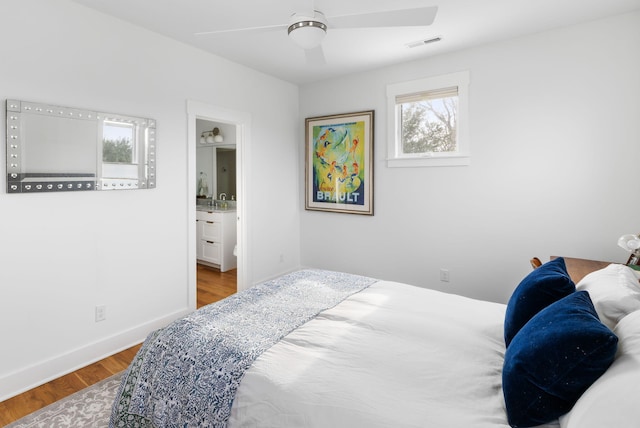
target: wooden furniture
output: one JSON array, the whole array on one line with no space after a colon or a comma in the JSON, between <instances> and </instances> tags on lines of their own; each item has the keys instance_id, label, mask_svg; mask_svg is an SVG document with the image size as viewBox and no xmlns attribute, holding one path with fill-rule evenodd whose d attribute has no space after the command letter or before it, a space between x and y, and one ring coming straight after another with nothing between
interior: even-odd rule
<instances>
[{"instance_id":1,"label":"wooden furniture","mask_svg":"<svg viewBox=\"0 0 640 428\"><path fill-rule=\"evenodd\" d=\"M583 277L592 272L603 268L614 262L599 261L586 259L566 257L563 256L569 274L576 285ZM552 260L559 256L551 256Z\"/></svg>"},{"instance_id":2,"label":"wooden furniture","mask_svg":"<svg viewBox=\"0 0 640 428\"><path fill-rule=\"evenodd\" d=\"M542 264L541 260L537 257L533 257L530 261L530 263L533 269L536 269L542 265Z\"/></svg>"}]
</instances>

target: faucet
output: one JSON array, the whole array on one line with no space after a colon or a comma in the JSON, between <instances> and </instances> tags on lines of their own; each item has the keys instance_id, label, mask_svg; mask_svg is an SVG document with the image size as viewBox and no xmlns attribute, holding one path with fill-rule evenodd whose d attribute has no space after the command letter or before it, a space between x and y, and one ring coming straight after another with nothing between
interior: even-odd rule
<instances>
[{"instance_id":1,"label":"faucet","mask_svg":"<svg viewBox=\"0 0 640 428\"><path fill-rule=\"evenodd\" d=\"M226 200L226 193L220 193L219 198L219 199L224 200Z\"/></svg>"}]
</instances>

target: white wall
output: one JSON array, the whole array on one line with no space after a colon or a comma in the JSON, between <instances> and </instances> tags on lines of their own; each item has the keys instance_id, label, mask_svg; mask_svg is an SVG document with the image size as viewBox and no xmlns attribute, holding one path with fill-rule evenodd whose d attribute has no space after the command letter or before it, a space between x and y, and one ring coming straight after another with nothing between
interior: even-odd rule
<instances>
[{"instance_id":1,"label":"white wall","mask_svg":"<svg viewBox=\"0 0 640 428\"><path fill-rule=\"evenodd\" d=\"M188 279L195 271L188 259L189 222L196 219L189 213L188 182L193 179L188 170L187 99L246 113L251 119L251 138L246 157L247 233L249 243L246 266L255 281L283 273L299 266L299 190L297 169L273 166L297 164L298 91L296 87L87 9L66 0L24 0L0 2L0 97L33 101L155 118L157 122L157 188L153 190L16 195L6 193L5 150L1 151L0 230L0 400L137 342L151 330L188 311L189 288ZM94 323L94 306L107 305L107 321ZM0 125L0 134L6 135L4 119Z\"/></svg>"},{"instance_id":2,"label":"white wall","mask_svg":"<svg viewBox=\"0 0 640 428\"><path fill-rule=\"evenodd\" d=\"M640 12L624 15L343 78L305 86L300 89L301 117L375 109L374 217L302 211L302 264L368 275L503 302L530 268L528 261L533 255L546 259L552 254L624 262L629 255L615 245L619 235L640 231L637 176L640 166ZM386 168L387 143L385 85L463 70L470 70L470 126L472 161L469 167L407 168ZM450 283L439 282L439 268L450 269Z\"/></svg>"}]
</instances>

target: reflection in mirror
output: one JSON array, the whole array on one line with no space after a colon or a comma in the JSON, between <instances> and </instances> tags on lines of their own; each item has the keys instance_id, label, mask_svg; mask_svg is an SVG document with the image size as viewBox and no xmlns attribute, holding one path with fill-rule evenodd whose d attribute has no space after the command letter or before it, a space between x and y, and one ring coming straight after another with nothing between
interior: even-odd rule
<instances>
[{"instance_id":1,"label":"reflection in mirror","mask_svg":"<svg viewBox=\"0 0 640 428\"><path fill-rule=\"evenodd\" d=\"M134 128L132 124L104 120L102 137L103 157L103 163L120 163L131 164L137 161L135 158L134 139Z\"/></svg>"},{"instance_id":2,"label":"reflection in mirror","mask_svg":"<svg viewBox=\"0 0 640 428\"><path fill-rule=\"evenodd\" d=\"M228 147L222 148L218 147L216 150L216 190L215 195L219 198L220 194L224 194L227 199L235 199L236 191L236 151L235 147Z\"/></svg>"},{"instance_id":3,"label":"reflection in mirror","mask_svg":"<svg viewBox=\"0 0 640 428\"><path fill-rule=\"evenodd\" d=\"M156 175L155 161L156 141L154 120L15 100L7 100L7 193L21 193L88 190L106 190L154 188Z\"/></svg>"},{"instance_id":4,"label":"reflection in mirror","mask_svg":"<svg viewBox=\"0 0 640 428\"><path fill-rule=\"evenodd\" d=\"M236 182L236 146L237 132L236 125L227 123L197 118L196 123L196 134L205 137L198 140L196 155L196 174L194 178L196 182L197 195L200 203L210 199L220 199L222 195L226 200L237 199ZM215 137L222 137L222 142L216 141ZM211 140L207 140L206 136L211 136Z\"/></svg>"}]
</instances>

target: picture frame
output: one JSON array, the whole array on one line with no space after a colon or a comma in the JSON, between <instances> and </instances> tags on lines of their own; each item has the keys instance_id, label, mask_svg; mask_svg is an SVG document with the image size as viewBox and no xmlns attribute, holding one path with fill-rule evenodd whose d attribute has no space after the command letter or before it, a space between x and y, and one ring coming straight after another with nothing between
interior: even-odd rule
<instances>
[{"instance_id":1,"label":"picture frame","mask_svg":"<svg viewBox=\"0 0 640 428\"><path fill-rule=\"evenodd\" d=\"M305 123L306 160L305 165L305 210L312 210L365 215L373 215L373 184L374 110L306 118Z\"/></svg>"}]
</instances>

